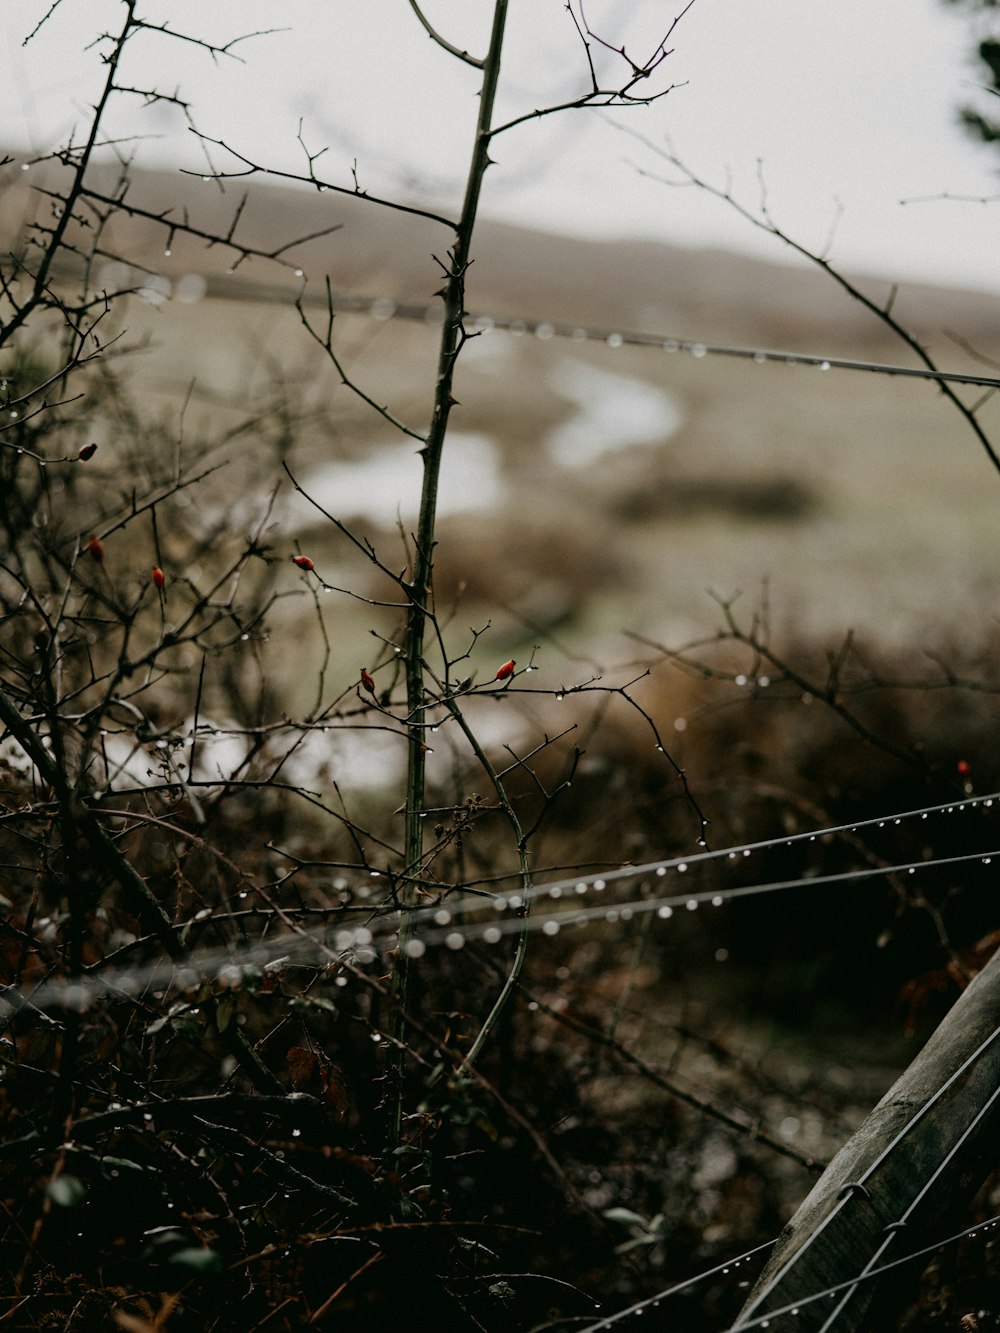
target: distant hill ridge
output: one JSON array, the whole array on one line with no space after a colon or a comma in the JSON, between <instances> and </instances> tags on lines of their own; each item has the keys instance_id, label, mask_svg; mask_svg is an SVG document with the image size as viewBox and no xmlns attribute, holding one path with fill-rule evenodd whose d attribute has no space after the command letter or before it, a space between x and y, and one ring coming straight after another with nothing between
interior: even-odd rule
<instances>
[{"instance_id":1,"label":"distant hill ridge","mask_svg":"<svg viewBox=\"0 0 1000 1333\"><path fill-rule=\"evenodd\" d=\"M804 349L804 344L832 352L871 350L892 341L876 319L845 295L829 277L807 266L768 262L716 250L693 250L645 240L587 240L528 229L484 219L477 225L474 262L467 281L468 308L500 315L615 326L689 337ZM441 273L431 256L445 256L451 236L443 226L348 195L275 185L264 180L207 182L179 172L134 169L127 197L134 206L189 222L207 232L225 233L245 192L250 195L235 232L237 239L266 250L329 227L338 229L287 253L316 284L329 277L335 289L406 301L431 301ZM194 238L174 235L165 256L168 231L163 225L119 218L110 225L107 246L131 262L174 278L188 271L214 276L213 290L221 295L232 254ZM940 344L941 329L954 329L971 344L992 344L997 334L997 301L983 294L908 284L900 291L893 313L919 336ZM48 204L30 186L54 185L59 168L47 163L26 173L12 166L0 171L0 236L8 249L27 215L44 216ZM240 265L233 281L295 289L299 283L290 271L255 258ZM857 282L872 299L883 303L891 293L890 282L863 276ZM118 172L110 167L94 170L95 187L111 194ZM960 354L953 345L948 361L953 365Z\"/></svg>"}]
</instances>

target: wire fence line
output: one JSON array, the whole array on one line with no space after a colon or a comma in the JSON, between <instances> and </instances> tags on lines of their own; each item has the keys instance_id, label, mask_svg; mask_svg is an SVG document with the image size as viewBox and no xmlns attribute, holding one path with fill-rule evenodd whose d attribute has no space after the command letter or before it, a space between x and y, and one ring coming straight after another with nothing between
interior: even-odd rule
<instances>
[{"instance_id":1,"label":"wire fence line","mask_svg":"<svg viewBox=\"0 0 1000 1333\"><path fill-rule=\"evenodd\" d=\"M855 1278L832 1284L795 1302L765 1314L729 1325L723 1333L741 1333L745 1330L771 1327L772 1323L786 1315L796 1320L802 1310L820 1301L832 1299L857 1285L870 1283L917 1260L930 1258L936 1253L965 1239L974 1239L981 1236L987 1244L992 1238L991 1234L1000 1224L1000 1213L958 1231L939 1238L906 1255L881 1265ZM671 1286L641 1301L580 1327L575 1333L600 1333L617 1328L627 1321L657 1310L671 1297L682 1294L713 1278L738 1276L735 1270L773 1249L776 1243L774 1239Z\"/></svg>"},{"instance_id":2,"label":"wire fence line","mask_svg":"<svg viewBox=\"0 0 1000 1333\"><path fill-rule=\"evenodd\" d=\"M14 1014L29 1005L41 1010L87 1006L102 997L135 995L147 988L188 991L210 978L234 988L251 979L255 970L293 962L328 967L347 960L365 962L399 947L400 922L408 917L407 950L416 959L435 946L457 951L472 943L495 945L524 931L553 939L563 930L590 925L622 926L649 917L665 922L681 911L689 912L774 893L856 884L962 866L1000 864L1000 848L860 867L823 874L809 873L733 886L721 885L651 894L648 890L669 875L683 876L693 869L744 865L753 854L808 846L835 838L979 809L989 814L1000 800L1000 793L987 794L694 854L547 881L500 893L481 891L451 900L443 894L437 904L402 912L389 896L380 906L365 900L385 874L372 871L354 910L367 918L358 924L345 924L345 907L272 910L264 907L205 909L175 927L183 933L209 921L227 921L241 933L238 943L193 949L181 965L169 960L130 964L121 957L152 942L138 938L74 977L47 977L26 988L0 988L0 999ZM645 880L644 892L581 907L580 900L638 880ZM246 927L280 924L294 924L294 933L247 939Z\"/></svg>"},{"instance_id":3,"label":"wire fence line","mask_svg":"<svg viewBox=\"0 0 1000 1333\"><path fill-rule=\"evenodd\" d=\"M855 372L991 390L1000 389L1000 375L979 374L769 348L739 346L664 332L524 315L505 315L487 311L468 311L463 318L467 336L478 336L495 331L547 341L559 339L578 344L593 343L614 350L624 347L642 347L670 354L683 353L696 359L722 358L746 361L756 365L775 365ZM287 305L292 301L303 307L319 307L337 313L367 316L380 323L398 319L439 328L445 318L442 304L334 289L321 292L310 286L304 270L296 269L293 274L301 284L297 292L287 284L260 282L239 278L233 273L188 273L174 281L162 274L136 270L135 286L128 289L157 306L177 292L187 303L204 299L270 305ZM75 274L67 265L53 265L54 275L66 280Z\"/></svg>"},{"instance_id":4,"label":"wire fence line","mask_svg":"<svg viewBox=\"0 0 1000 1333\"><path fill-rule=\"evenodd\" d=\"M658 332L642 331L536 317L502 315L486 312L467 312L464 321L469 334L475 336L495 330L545 341L559 338L575 343L599 343L613 350L627 346L687 354L697 359L718 357L748 361L756 365L779 364L791 367L812 367L821 371L842 370L991 389L1000 389L1000 377L877 362L826 355L730 345ZM335 290L329 297L305 286L305 274L298 300L303 305L330 308L335 312L366 315L379 322L398 319L438 326L445 316L441 305ZM205 295L213 299L287 305L291 293L286 285L260 284L226 275L205 276Z\"/></svg>"}]
</instances>

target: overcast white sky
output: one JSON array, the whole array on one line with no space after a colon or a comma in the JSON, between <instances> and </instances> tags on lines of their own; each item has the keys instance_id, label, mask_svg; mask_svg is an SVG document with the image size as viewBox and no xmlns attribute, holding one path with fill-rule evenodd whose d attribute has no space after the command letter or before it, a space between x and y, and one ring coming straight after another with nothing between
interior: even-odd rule
<instances>
[{"instance_id":1,"label":"overcast white sky","mask_svg":"<svg viewBox=\"0 0 1000 1333\"><path fill-rule=\"evenodd\" d=\"M751 204L757 198L757 160L761 159L775 219L809 246L822 246L839 203L843 209L831 256L844 267L1000 291L1000 205L900 201L944 192L977 196L1000 194L1000 153L972 142L957 125L956 105L977 96L973 33L964 12L934 0L696 0L675 31L664 80L684 85L650 108L613 115L657 143L669 134L679 154L699 173L721 183L730 172L734 190ZM302 162L295 140L300 117L311 149L329 145L320 165L331 182L348 183L353 158L364 188L456 210L477 108L477 73L434 47L403 0L169 0L147 0L146 18L217 41L279 23L287 30L236 47L246 63L212 60L201 50L148 33L136 38L121 68L122 81L187 96L200 128L265 163L293 169ZM592 237L635 235L677 243L718 245L781 259L784 252L717 203L691 190L668 189L635 170L663 170L652 153L611 126L601 111L572 111L514 129L497 140L481 204L486 215ZM6 0L0 81L0 134L17 151L43 152L84 119L104 72L87 44L123 22L121 0L64 1L26 48L21 41L49 8L51 0ZM576 95L587 87L586 66L563 0L512 0L499 102L502 119ZM643 57L661 38L665 20L681 9L684 0L585 0L590 27ZM196 143L179 116L123 100L114 132L161 136L143 141L143 160L201 165ZM492 7L487 0L424 0L426 15L455 43L480 53L485 49ZM606 76L621 78L621 63L603 53Z\"/></svg>"}]
</instances>

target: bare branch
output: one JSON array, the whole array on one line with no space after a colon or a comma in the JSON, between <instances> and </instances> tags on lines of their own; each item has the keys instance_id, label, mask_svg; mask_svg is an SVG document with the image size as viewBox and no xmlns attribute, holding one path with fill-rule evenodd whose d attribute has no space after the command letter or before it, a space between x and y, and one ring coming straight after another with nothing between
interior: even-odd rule
<instances>
[{"instance_id":1,"label":"bare branch","mask_svg":"<svg viewBox=\"0 0 1000 1333\"><path fill-rule=\"evenodd\" d=\"M940 379L935 362L916 337L902 326L891 313L891 304L881 305L863 292L822 254L813 251L784 232L774 221L767 210L766 197L762 202L760 212L756 213L739 202L728 189L713 186L691 170L672 151L654 143L645 136L625 127L619 127L623 133L629 133L653 152L681 172L688 184L725 203L753 226L768 233L828 274L843 291L892 331L911 351L933 377L940 380L942 392L966 421L995 469L1000 473L1000 457L971 409L964 404L945 379ZM663 184L673 183L662 179Z\"/></svg>"},{"instance_id":2,"label":"bare branch","mask_svg":"<svg viewBox=\"0 0 1000 1333\"><path fill-rule=\"evenodd\" d=\"M256 163L223 141L193 130L201 142L219 147L243 164L243 169L231 171L219 170L211 174L211 178L221 182L231 179L243 179L251 176L258 175L310 185L321 191L329 191L358 198L379 206L413 216L422 217L454 230L456 223L451 219L437 213L372 194L356 185L352 188L339 185L316 176L311 171L305 175L264 166ZM185 171L184 174L202 176L200 172Z\"/></svg>"},{"instance_id":3,"label":"bare branch","mask_svg":"<svg viewBox=\"0 0 1000 1333\"><path fill-rule=\"evenodd\" d=\"M410 6L419 21L432 40L445 51L477 69L484 69L484 60L472 56L466 51L453 45L434 29L420 8L416 0L409 0Z\"/></svg>"}]
</instances>

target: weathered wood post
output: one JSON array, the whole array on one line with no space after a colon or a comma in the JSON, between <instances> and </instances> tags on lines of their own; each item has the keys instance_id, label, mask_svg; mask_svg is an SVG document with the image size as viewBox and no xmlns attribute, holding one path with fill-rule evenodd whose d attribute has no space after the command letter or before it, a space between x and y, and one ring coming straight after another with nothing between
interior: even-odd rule
<instances>
[{"instance_id":1,"label":"weathered wood post","mask_svg":"<svg viewBox=\"0 0 1000 1333\"><path fill-rule=\"evenodd\" d=\"M944 1236L1000 1158L1000 952L970 984L917 1057L835 1157L788 1224L733 1328L760 1327L765 1317L771 1333L829 1329L844 1333L868 1328L865 1315L877 1294L880 1304L898 1293L901 1276L913 1273L906 1265L881 1277L855 1284L865 1273L901 1259ZM816 1296L836 1286L836 1293Z\"/></svg>"}]
</instances>

